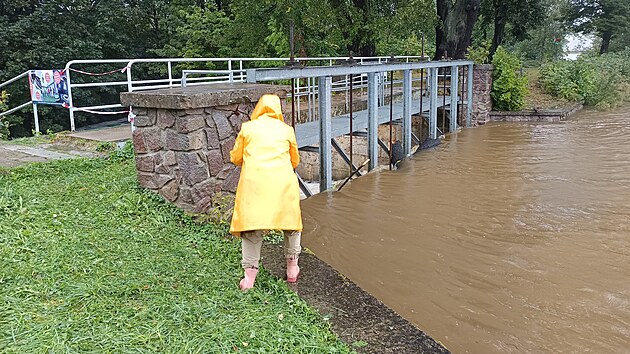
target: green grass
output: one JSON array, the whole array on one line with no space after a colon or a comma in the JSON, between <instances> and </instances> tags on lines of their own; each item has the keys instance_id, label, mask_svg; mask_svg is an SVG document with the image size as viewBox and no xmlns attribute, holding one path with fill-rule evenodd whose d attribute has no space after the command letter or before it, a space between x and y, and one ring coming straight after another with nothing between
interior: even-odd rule
<instances>
[{"instance_id":1,"label":"green grass","mask_svg":"<svg viewBox=\"0 0 630 354\"><path fill-rule=\"evenodd\" d=\"M100 159L77 159L40 164L0 171L0 353L64 352L164 353L346 353L352 351L332 333L327 322L286 287L285 283L262 270L253 290L242 294L237 285L242 273L240 266L240 243L226 238L226 226L198 223L156 195L138 188L132 160L108 161Z\"/></svg>"}]
</instances>

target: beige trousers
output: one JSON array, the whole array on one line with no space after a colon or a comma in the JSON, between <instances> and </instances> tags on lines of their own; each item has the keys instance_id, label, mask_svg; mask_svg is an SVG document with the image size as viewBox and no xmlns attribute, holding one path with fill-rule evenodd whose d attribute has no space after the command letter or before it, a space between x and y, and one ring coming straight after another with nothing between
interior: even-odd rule
<instances>
[{"instance_id":1,"label":"beige trousers","mask_svg":"<svg viewBox=\"0 0 630 354\"><path fill-rule=\"evenodd\" d=\"M260 258L263 236L266 230L254 230L254 231L241 232L242 246L242 259L241 263L243 268L258 268ZM284 231L284 241L285 257L291 259L297 259L301 251L301 231Z\"/></svg>"}]
</instances>

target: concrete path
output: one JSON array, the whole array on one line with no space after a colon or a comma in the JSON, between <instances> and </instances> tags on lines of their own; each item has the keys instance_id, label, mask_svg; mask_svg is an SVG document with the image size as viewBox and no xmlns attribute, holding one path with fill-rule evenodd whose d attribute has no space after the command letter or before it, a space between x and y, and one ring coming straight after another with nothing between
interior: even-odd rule
<instances>
[{"instance_id":1,"label":"concrete path","mask_svg":"<svg viewBox=\"0 0 630 354\"><path fill-rule=\"evenodd\" d=\"M126 123L121 125L110 127L103 128L95 130L87 130L77 131L73 133L67 134L67 136L84 139L96 141L107 142L118 142L122 141L131 140L132 135L131 130L130 124Z\"/></svg>"},{"instance_id":2,"label":"concrete path","mask_svg":"<svg viewBox=\"0 0 630 354\"><path fill-rule=\"evenodd\" d=\"M53 160L74 158L78 155L62 153L45 149L40 147L34 147L6 144L2 144L0 147L0 167L13 167L32 162L45 162Z\"/></svg>"}]
</instances>

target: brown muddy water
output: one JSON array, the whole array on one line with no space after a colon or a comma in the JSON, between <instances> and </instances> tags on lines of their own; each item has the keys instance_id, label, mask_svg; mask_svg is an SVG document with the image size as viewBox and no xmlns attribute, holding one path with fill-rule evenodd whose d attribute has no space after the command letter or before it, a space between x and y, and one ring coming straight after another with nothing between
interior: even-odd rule
<instances>
[{"instance_id":1,"label":"brown muddy water","mask_svg":"<svg viewBox=\"0 0 630 354\"><path fill-rule=\"evenodd\" d=\"M341 192L317 195L303 202L304 246L455 353L540 353L553 352L630 353L630 107L610 112L581 112L568 121L560 123L498 123L474 129L466 129L448 138L437 150L418 154L397 171L376 173L359 178Z\"/></svg>"}]
</instances>

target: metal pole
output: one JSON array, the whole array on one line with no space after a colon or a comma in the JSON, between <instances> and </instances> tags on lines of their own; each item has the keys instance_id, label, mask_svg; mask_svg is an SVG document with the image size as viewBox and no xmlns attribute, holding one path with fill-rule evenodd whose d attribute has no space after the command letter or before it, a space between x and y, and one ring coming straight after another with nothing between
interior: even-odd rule
<instances>
[{"instance_id":1,"label":"metal pole","mask_svg":"<svg viewBox=\"0 0 630 354\"><path fill-rule=\"evenodd\" d=\"M430 82L429 86L430 96L429 123L429 136L432 140L437 138L437 116L438 84L438 68L429 68L429 74Z\"/></svg>"},{"instance_id":2,"label":"metal pole","mask_svg":"<svg viewBox=\"0 0 630 354\"><path fill-rule=\"evenodd\" d=\"M167 64L168 73L169 83L169 87L172 87L173 83L172 70L172 65L170 61L168 61Z\"/></svg>"},{"instance_id":3,"label":"metal pole","mask_svg":"<svg viewBox=\"0 0 630 354\"><path fill-rule=\"evenodd\" d=\"M350 80L349 87L349 134L350 140L349 144L350 154L349 158L350 160L350 171L351 175L354 171L353 170L353 76L351 73L349 76Z\"/></svg>"},{"instance_id":4,"label":"metal pole","mask_svg":"<svg viewBox=\"0 0 630 354\"><path fill-rule=\"evenodd\" d=\"M75 127L74 110L73 103L72 88L70 72L69 67L66 72L66 77L68 81L68 85L69 113L70 125L71 131L75 131Z\"/></svg>"},{"instance_id":5,"label":"metal pole","mask_svg":"<svg viewBox=\"0 0 630 354\"><path fill-rule=\"evenodd\" d=\"M229 79L229 81L231 84L234 80L234 74L232 70L232 61L230 60L228 60Z\"/></svg>"},{"instance_id":6,"label":"metal pole","mask_svg":"<svg viewBox=\"0 0 630 354\"><path fill-rule=\"evenodd\" d=\"M293 77L291 80L291 124L294 129L295 129L295 80Z\"/></svg>"},{"instance_id":7,"label":"metal pole","mask_svg":"<svg viewBox=\"0 0 630 354\"><path fill-rule=\"evenodd\" d=\"M389 117L389 170L393 169L392 168L392 142L393 136L392 132L393 126L393 83L394 79L393 75L394 73L392 70L390 73L390 94Z\"/></svg>"},{"instance_id":8,"label":"metal pole","mask_svg":"<svg viewBox=\"0 0 630 354\"><path fill-rule=\"evenodd\" d=\"M33 111L35 128L35 132L38 133L40 132L39 122L38 115L38 111L37 104L33 103Z\"/></svg>"},{"instance_id":9,"label":"metal pole","mask_svg":"<svg viewBox=\"0 0 630 354\"><path fill-rule=\"evenodd\" d=\"M320 192L331 189L333 187L332 180L332 162L331 153L332 145L331 141L332 137L331 118L331 97L332 93L331 89L332 81L332 77L328 76L329 77L320 77L318 81L319 97L320 132L320 139L319 143L320 155Z\"/></svg>"},{"instance_id":10,"label":"metal pole","mask_svg":"<svg viewBox=\"0 0 630 354\"><path fill-rule=\"evenodd\" d=\"M467 75L468 73L467 82L467 89L468 87L467 96L467 101L468 99L467 107L466 126L471 128L472 122L473 100L473 64L470 64L467 69Z\"/></svg>"},{"instance_id":11,"label":"metal pole","mask_svg":"<svg viewBox=\"0 0 630 354\"><path fill-rule=\"evenodd\" d=\"M445 119L446 113L445 109L446 103L446 68L442 68L443 75L442 76L443 85L442 97L443 95L442 116L442 128L441 130L443 135L445 132Z\"/></svg>"},{"instance_id":12,"label":"metal pole","mask_svg":"<svg viewBox=\"0 0 630 354\"><path fill-rule=\"evenodd\" d=\"M450 102L450 122L449 131L453 132L457 130L458 105L458 77L459 79L458 67L455 65L451 67L451 86L450 93L451 97Z\"/></svg>"},{"instance_id":13,"label":"metal pole","mask_svg":"<svg viewBox=\"0 0 630 354\"><path fill-rule=\"evenodd\" d=\"M372 72L367 74L368 78L368 157L370 160L368 167L370 171L378 166L378 136L377 132L378 128L378 85L376 73Z\"/></svg>"},{"instance_id":14,"label":"metal pole","mask_svg":"<svg viewBox=\"0 0 630 354\"><path fill-rule=\"evenodd\" d=\"M413 93L412 88L412 70L404 70L403 73L403 132L402 136L403 144L403 149L405 156L411 155L411 115L412 97Z\"/></svg>"}]
</instances>

